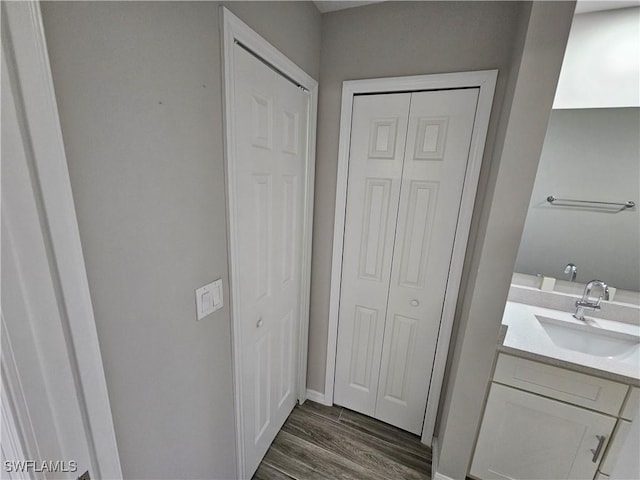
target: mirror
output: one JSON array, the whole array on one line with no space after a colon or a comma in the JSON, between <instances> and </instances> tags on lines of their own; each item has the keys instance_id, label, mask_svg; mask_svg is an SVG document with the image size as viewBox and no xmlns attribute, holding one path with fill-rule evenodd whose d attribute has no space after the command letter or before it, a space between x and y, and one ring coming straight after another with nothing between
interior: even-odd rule
<instances>
[{"instance_id":1,"label":"mirror","mask_svg":"<svg viewBox=\"0 0 640 480\"><path fill-rule=\"evenodd\" d=\"M564 274L566 264L575 264L577 268L575 281L584 283L597 278L618 289L640 291L640 186L640 109L637 97L639 70L638 61L640 46L637 23L626 36L621 34L629 20L637 22L638 8L577 15L574 19L553 109L551 114L514 272L534 275L538 274L569 281L571 273ZM597 35L607 35L614 30L620 43L602 41ZM616 70L608 60L621 62L626 68ZM621 99L627 84L631 85L631 96ZM586 85L594 85L581 96L575 93ZM626 209L623 204L633 201L637 205ZM611 205L593 202L613 202L621 205ZM551 203L547 199L550 195L558 198ZM623 48L623 41L634 46ZM581 200L588 203L567 201Z\"/></svg>"},{"instance_id":2,"label":"mirror","mask_svg":"<svg viewBox=\"0 0 640 480\"><path fill-rule=\"evenodd\" d=\"M577 268L576 281L585 283L596 277L617 288L635 291L640 291L640 209L614 205L568 202L561 199L623 203L629 201L637 203L640 195L640 108L603 108L595 109L552 110L515 268L517 273L538 274L568 280L570 275L564 273L566 264L573 263ZM547 196L554 196L560 199L549 204Z\"/></svg>"}]
</instances>

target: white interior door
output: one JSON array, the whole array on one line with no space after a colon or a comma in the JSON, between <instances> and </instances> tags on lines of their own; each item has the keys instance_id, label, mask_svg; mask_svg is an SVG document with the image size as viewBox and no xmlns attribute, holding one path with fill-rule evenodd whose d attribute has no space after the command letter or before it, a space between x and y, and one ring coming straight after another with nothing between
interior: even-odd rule
<instances>
[{"instance_id":1,"label":"white interior door","mask_svg":"<svg viewBox=\"0 0 640 480\"><path fill-rule=\"evenodd\" d=\"M239 311L233 312L240 320L243 401L242 408L246 476L251 476L295 404L300 313L301 277L305 175L306 141L309 99L307 93L237 44L234 48L235 76L234 80L235 98L234 184L230 186L235 208L237 271L236 280Z\"/></svg>"},{"instance_id":2,"label":"white interior door","mask_svg":"<svg viewBox=\"0 0 640 480\"><path fill-rule=\"evenodd\" d=\"M421 433L447 283L477 101L478 89L412 93L397 227L395 237L388 305L376 408L377 418L417 434Z\"/></svg>"},{"instance_id":3,"label":"white interior door","mask_svg":"<svg viewBox=\"0 0 640 480\"><path fill-rule=\"evenodd\" d=\"M448 277L478 97L478 88L361 96L354 99L343 265L335 381L335 402L417 434L421 433ZM387 106L392 100L396 103L394 111Z\"/></svg>"},{"instance_id":4,"label":"white interior door","mask_svg":"<svg viewBox=\"0 0 640 480\"><path fill-rule=\"evenodd\" d=\"M400 193L406 132L411 93L401 94L361 96L354 98L351 148L350 153L342 280L334 396L336 403L372 416L375 412L381 356L393 252L393 245Z\"/></svg>"}]
</instances>

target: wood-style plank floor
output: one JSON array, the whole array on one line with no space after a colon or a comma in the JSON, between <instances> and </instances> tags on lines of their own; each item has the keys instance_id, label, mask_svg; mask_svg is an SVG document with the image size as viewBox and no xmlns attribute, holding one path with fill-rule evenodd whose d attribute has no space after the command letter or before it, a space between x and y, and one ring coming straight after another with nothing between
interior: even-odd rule
<instances>
[{"instance_id":1,"label":"wood-style plank floor","mask_svg":"<svg viewBox=\"0 0 640 480\"><path fill-rule=\"evenodd\" d=\"M275 439L255 474L253 480L338 480L429 480L431 476L431 450L420 443L419 437L358 413L336 406L330 408L307 400L303 406L296 406Z\"/></svg>"}]
</instances>

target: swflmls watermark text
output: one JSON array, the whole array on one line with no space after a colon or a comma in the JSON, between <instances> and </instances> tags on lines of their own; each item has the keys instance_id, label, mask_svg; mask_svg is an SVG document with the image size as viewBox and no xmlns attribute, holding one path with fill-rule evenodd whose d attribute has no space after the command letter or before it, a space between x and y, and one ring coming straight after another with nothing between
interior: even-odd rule
<instances>
[{"instance_id":1,"label":"swflmls watermark text","mask_svg":"<svg viewBox=\"0 0 640 480\"><path fill-rule=\"evenodd\" d=\"M10 461L4 461L4 470L9 473L16 472L23 472L21 473L34 472L38 473L47 472L55 472L64 473L77 472L78 468L78 464L77 461L71 460L70 461L58 460L53 461L51 460L12 460Z\"/></svg>"}]
</instances>

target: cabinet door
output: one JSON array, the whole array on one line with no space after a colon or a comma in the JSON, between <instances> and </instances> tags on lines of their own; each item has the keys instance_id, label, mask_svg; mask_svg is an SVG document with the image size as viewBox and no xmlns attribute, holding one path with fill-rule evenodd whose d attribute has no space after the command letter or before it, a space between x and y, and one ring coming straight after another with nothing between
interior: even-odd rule
<instances>
[{"instance_id":1,"label":"cabinet door","mask_svg":"<svg viewBox=\"0 0 640 480\"><path fill-rule=\"evenodd\" d=\"M603 458L603 460L600 466L600 471L607 475L611 475L612 472L629 437L629 433L631 429L631 422L624 420L619 420L614 433L613 433L611 441ZM637 457L631 459L631 461L637 462Z\"/></svg>"},{"instance_id":2,"label":"cabinet door","mask_svg":"<svg viewBox=\"0 0 640 480\"><path fill-rule=\"evenodd\" d=\"M615 424L615 418L494 383L491 388L470 473L481 479L529 479L533 480L592 479L595 475L601 454L594 459L594 452L602 442L599 452L603 452Z\"/></svg>"}]
</instances>

